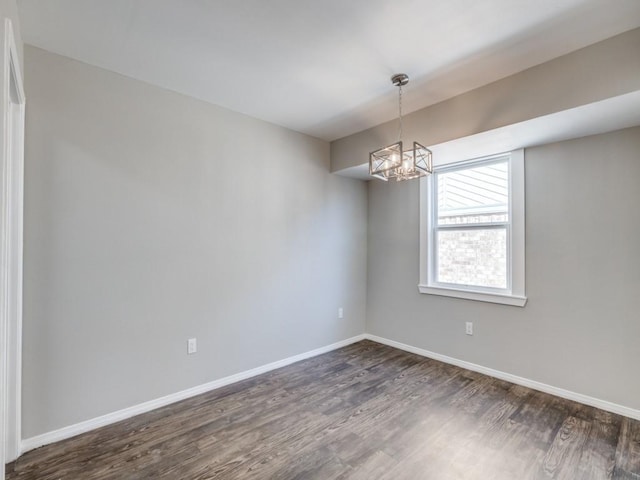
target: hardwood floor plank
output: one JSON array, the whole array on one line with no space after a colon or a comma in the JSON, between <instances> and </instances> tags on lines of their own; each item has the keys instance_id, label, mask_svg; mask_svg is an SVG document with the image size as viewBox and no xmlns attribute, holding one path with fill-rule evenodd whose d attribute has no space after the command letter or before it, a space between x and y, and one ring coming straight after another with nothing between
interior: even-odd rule
<instances>
[{"instance_id":1,"label":"hardwood floor plank","mask_svg":"<svg viewBox=\"0 0 640 480\"><path fill-rule=\"evenodd\" d=\"M640 479L640 421L624 418L621 426L615 458L616 462L614 479L623 479L632 478L636 480Z\"/></svg>"},{"instance_id":2,"label":"hardwood floor plank","mask_svg":"<svg viewBox=\"0 0 640 480\"><path fill-rule=\"evenodd\" d=\"M612 478L615 465L616 446L620 431L621 426L621 422L610 422L593 419L591 431L586 441L579 463L579 478L586 480L604 479L608 479Z\"/></svg>"},{"instance_id":3,"label":"hardwood floor plank","mask_svg":"<svg viewBox=\"0 0 640 480\"><path fill-rule=\"evenodd\" d=\"M351 469L345 471L337 477L337 480L368 480L380 478L388 471L392 470L397 464L395 460L381 451L375 450L360 459L360 461L353 465Z\"/></svg>"},{"instance_id":4,"label":"hardwood floor plank","mask_svg":"<svg viewBox=\"0 0 640 480\"><path fill-rule=\"evenodd\" d=\"M25 454L7 468L8 480L213 480L316 479L323 480L479 480L596 479L640 480L640 422L548 395L473 372L367 341L321 355Z\"/></svg>"},{"instance_id":5,"label":"hardwood floor plank","mask_svg":"<svg viewBox=\"0 0 640 480\"><path fill-rule=\"evenodd\" d=\"M570 479L575 478L578 462L583 446L591 429L590 423L572 416L565 419L545 457L541 469L541 478L566 479Z\"/></svg>"}]
</instances>

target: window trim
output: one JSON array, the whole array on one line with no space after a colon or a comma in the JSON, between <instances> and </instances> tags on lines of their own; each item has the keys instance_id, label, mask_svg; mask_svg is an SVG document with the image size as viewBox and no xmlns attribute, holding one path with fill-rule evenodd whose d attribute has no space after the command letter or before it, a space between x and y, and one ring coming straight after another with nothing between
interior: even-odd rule
<instances>
[{"instance_id":1,"label":"window trim","mask_svg":"<svg viewBox=\"0 0 640 480\"><path fill-rule=\"evenodd\" d=\"M510 234L507 240L508 244L507 274L511 284L511 289L498 289L437 283L433 280L434 270L432 266L432 252L428 245L434 245L435 231L433 224L435 213L435 206L431 200L434 187L434 175L420 179L420 275L418 287L420 293L444 296L523 307L527 301L525 294L525 194L524 149L473 159L439 165L434 170L438 172L457 169L469 165L507 158L509 163L509 209Z\"/></svg>"}]
</instances>

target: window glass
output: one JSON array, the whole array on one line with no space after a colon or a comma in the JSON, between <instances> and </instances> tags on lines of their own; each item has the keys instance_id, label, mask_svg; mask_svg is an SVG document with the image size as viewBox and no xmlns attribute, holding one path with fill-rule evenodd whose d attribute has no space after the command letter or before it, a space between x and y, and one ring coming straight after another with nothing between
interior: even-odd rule
<instances>
[{"instance_id":1,"label":"window glass","mask_svg":"<svg viewBox=\"0 0 640 480\"><path fill-rule=\"evenodd\" d=\"M439 230L437 234L438 250L437 276L439 282L464 285L507 289L507 263L506 228L500 228L489 229L455 230Z\"/></svg>"},{"instance_id":2,"label":"window glass","mask_svg":"<svg viewBox=\"0 0 640 480\"><path fill-rule=\"evenodd\" d=\"M479 166L437 174L437 195L438 225L478 223L504 222L508 220L509 180L508 161Z\"/></svg>"}]
</instances>

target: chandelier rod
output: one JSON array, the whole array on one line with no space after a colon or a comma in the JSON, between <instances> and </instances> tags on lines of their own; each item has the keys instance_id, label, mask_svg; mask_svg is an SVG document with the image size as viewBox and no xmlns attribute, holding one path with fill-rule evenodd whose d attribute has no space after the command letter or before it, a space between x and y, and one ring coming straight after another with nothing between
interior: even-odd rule
<instances>
[{"instance_id":1,"label":"chandelier rod","mask_svg":"<svg viewBox=\"0 0 640 480\"><path fill-rule=\"evenodd\" d=\"M402 113L402 97L403 91L402 87L408 83L409 79L408 75L404 74L396 74L391 77L392 83L399 88L399 98L398 102L399 110L399 126L398 141L400 142L402 139L403 130Z\"/></svg>"},{"instance_id":2,"label":"chandelier rod","mask_svg":"<svg viewBox=\"0 0 640 480\"><path fill-rule=\"evenodd\" d=\"M402 140L403 129L402 114L402 84L399 84L399 128L398 141Z\"/></svg>"}]
</instances>

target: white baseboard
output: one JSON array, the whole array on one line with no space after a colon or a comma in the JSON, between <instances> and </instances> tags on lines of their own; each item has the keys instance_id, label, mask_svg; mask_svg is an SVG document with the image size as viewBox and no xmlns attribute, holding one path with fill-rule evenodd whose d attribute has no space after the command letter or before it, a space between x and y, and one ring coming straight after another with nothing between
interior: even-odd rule
<instances>
[{"instance_id":1,"label":"white baseboard","mask_svg":"<svg viewBox=\"0 0 640 480\"><path fill-rule=\"evenodd\" d=\"M250 378L330 351L338 349L365 339L365 335L363 334L322 347L274 362L175 393L114 412L53 431L22 440L21 445L21 454L39 447L52 443L67 439L103 426L109 425L158 408Z\"/></svg>"},{"instance_id":2,"label":"white baseboard","mask_svg":"<svg viewBox=\"0 0 640 480\"><path fill-rule=\"evenodd\" d=\"M635 409L585 395L549 385L539 382L472 363L426 350L374 335L365 333L364 337L369 340L402 350L463 368L546 393L604 410L634 419L640 420L640 410Z\"/></svg>"},{"instance_id":3,"label":"white baseboard","mask_svg":"<svg viewBox=\"0 0 640 480\"><path fill-rule=\"evenodd\" d=\"M52 443L70 438L97 428L118 422L149 411L259 375L357 342L366 339L412 353L416 354L533 389L631 418L640 420L640 410L627 407L563 389L451 357L370 334L362 334L342 341L249 370L153 400L33 437L21 441L21 453Z\"/></svg>"}]
</instances>

